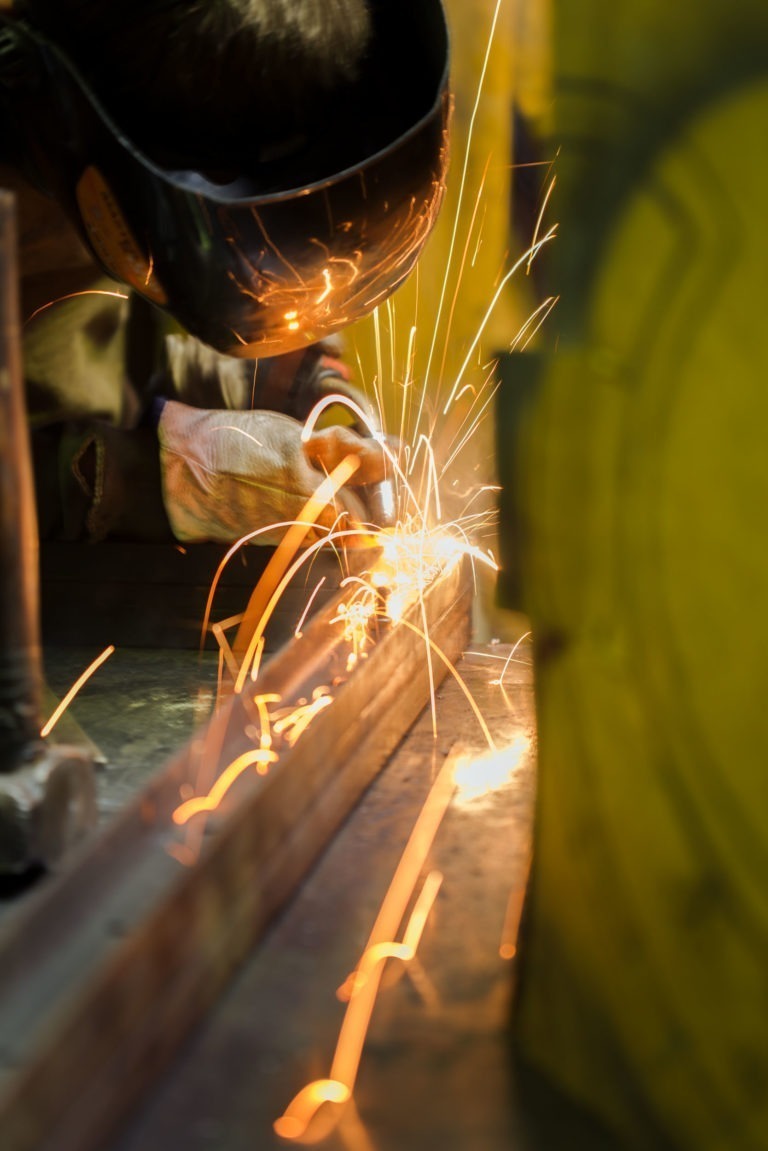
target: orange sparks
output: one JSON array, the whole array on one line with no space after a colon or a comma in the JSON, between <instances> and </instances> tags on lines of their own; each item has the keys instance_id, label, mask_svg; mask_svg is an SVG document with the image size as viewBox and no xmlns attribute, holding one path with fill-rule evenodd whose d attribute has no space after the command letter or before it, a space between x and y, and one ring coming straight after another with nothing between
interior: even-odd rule
<instances>
[{"instance_id":1,"label":"orange sparks","mask_svg":"<svg viewBox=\"0 0 768 1151\"><path fill-rule=\"evenodd\" d=\"M284 576L292 558L338 491L358 469L360 461L355 455L345 457L326 477L305 505L296 521L292 523L269 562L252 595L233 647L235 654L243 657L235 686L235 692L241 692L250 669L256 647L264 633L268 622L285 586Z\"/></svg>"},{"instance_id":2,"label":"orange sparks","mask_svg":"<svg viewBox=\"0 0 768 1151\"><path fill-rule=\"evenodd\" d=\"M366 949L357 968L347 979L337 993L339 999L348 1001L362 990L375 967L388 958L397 958L407 963L415 957L426 922L444 878L441 872L434 870L428 874L415 904L401 943L382 942L374 944Z\"/></svg>"},{"instance_id":3,"label":"orange sparks","mask_svg":"<svg viewBox=\"0 0 768 1151\"><path fill-rule=\"evenodd\" d=\"M437 333L445 302L449 273L453 260L457 239L461 207L465 193L469 163L476 120L486 76L501 4L501 0L497 0L487 41L483 63L481 69L474 103L469 123L463 166L458 187L458 198L443 282L433 329L433 335L424 378L430 379L430 371L436 345Z\"/></svg>"},{"instance_id":4,"label":"orange sparks","mask_svg":"<svg viewBox=\"0 0 768 1151\"><path fill-rule=\"evenodd\" d=\"M487 308L458 373L450 394L443 408L443 415L447 415L455 401L462 384L464 375L476 351L488 321L494 310L507 284L519 269L535 257L543 246L551 242L557 234L557 226L553 225L541 238L537 238L504 275L499 284Z\"/></svg>"},{"instance_id":5,"label":"orange sparks","mask_svg":"<svg viewBox=\"0 0 768 1151\"><path fill-rule=\"evenodd\" d=\"M322 304L330 295L333 288L333 283L330 270L329 268L324 268L322 272L325 286L316 299L316 304Z\"/></svg>"},{"instance_id":6,"label":"orange sparks","mask_svg":"<svg viewBox=\"0 0 768 1151\"><path fill-rule=\"evenodd\" d=\"M497 749L487 724L477 704L467 686L454 665L441 649L428 637L426 633L407 620L403 619L399 621L402 626L406 626L420 636L434 653L439 657L458 684L468 701L477 719L489 747L493 752ZM433 697L432 703L434 711L435 702Z\"/></svg>"},{"instance_id":7,"label":"orange sparks","mask_svg":"<svg viewBox=\"0 0 768 1151\"><path fill-rule=\"evenodd\" d=\"M316 716L332 702L333 698L328 687L320 686L313 690L311 701L300 700L296 706L282 709L276 713L270 713L268 705L281 703L280 694L270 693L256 696L253 701L259 716L259 727L250 726L245 729L250 738L258 740L259 746L240 755L227 766L206 795L188 798L174 810L173 819L177 825L183 825L195 815L216 810L235 782L249 767L255 766L257 774L266 775L271 765L279 761L279 753L273 747L273 733L282 738L287 746L292 747L304 733Z\"/></svg>"},{"instance_id":8,"label":"orange sparks","mask_svg":"<svg viewBox=\"0 0 768 1151\"><path fill-rule=\"evenodd\" d=\"M529 846L522 875L519 883L510 893L507 904L499 951L500 957L507 960L515 958L517 951L517 945L532 861L532 854Z\"/></svg>"},{"instance_id":9,"label":"orange sparks","mask_svg":"<svg viewBox=\"0 0 768 1151\"><path fill-rule=\"evenodd\" d=\"M333 1079L315 1080L307 1086L292 1100L290 1107L273 1125L276 1134L287 1140L293 1140L301 1138L314 1114L323 1103L345 1103L351 1098L351 1091L342 1083Z\"/></svg>"},{"instance_id":10,"label":"orange sparks","mask_svg":"<svg viewBox=\"0 0 768 1151\"><path fill-rule=\"evenodd\" d=\"M349 600L341 603L332 622L341 624L343 628L343 638L350 648L347 659L346 670L351 671L361 658L367 658L367 646L371 638L370 625L373 619L383 614L381 593L375 582L376 572L369 583L357 577L349 577L342 582L341 586L355 585L355 590Z\"/></svg>"},{"instance_id":11,"label":"orange sparks","mask_svg":"<svg viewBox=\"0 0 768 1151\"><path fill-rule=\"evenodd\" d=\"M524 641L532 635L531 631L526 631L516 642L512 648L505 662L498 679L491 681L494 685L502 686L505 675L519 648Z\"/></svg>"},{"instance_id":12,"label":"orange sparks","mask_svg":"<svg viewBox=\"0 0 768 1151\"><path fill-rule=\"evenodd\" d=\"M526 267L526 275L530 274L530 270L536 250L536 243L547 206L557 181L557 177L553 175L542 202L535 226L532 241L531 254Z\"/></svg>"},{"instance_id":13,"label":"orange sparks","mask_svg":"<svg viewBox=\"0 0 768 1151\"><path fill-rule=\"evenodd\" d=\"M206 796L196 797L181 804L173 811L173 821L178 825L183 825L196 814L215 811L236 780L249 766L256 766L258 774L266 774L270 764L276 762L278 758L277 753L268 748L258 748L246 752L239 756L227 767Z\"/></svg>"},{"instance_id":14,"label":"orange sparks","mask_svg":"<svg viewBox=\"0 0 768 1151\"><path fill-rule=\"evenodd\" d=\"M318 582L312 592L298 622L294 631L295 638L299 638L302 634L302 630L311 610L312 605L326 580L324 575Z\"/></svg>"},{"instance_id":15,"label":"orange sparks","mask_svg":"<svg viewBox=\"0 0 768 1151\"><path fill-rule=\"evenodd\" d=\"M274 720L273 727L275 734L283 736L287 744L292 747L319 713L332 703L333 697L325 685L314 689L311 702L301 703L287 715Z\"/></svg>"},{"instance_id":16,"label":"orange sparks","mask_svg":"<svg viewBox=\"0 0 768 1151\"><path fill-rule=\"evenodd\" d=\"M56 304L71 299L87 295L96 295L112 297L124 300L128 299L128 295L122 292L98 289L87 289L70 293L63 295L40 306L31 313L24 322L24 327L28 324L44 311L50 308Z\"/></svg>"},{"instance_id":17,"label":"orange sparks","mask_svg":"<svg viewBox=\"0 0 768 1151\"><path fill-rule=\"evenodd\" d=\"M313 407L302 429L301 440L305 444L313 434L319 418L324 411L333 406L342 406L348 408L364 426L368 427L372 432L376 430L371 423L371 413L364 411L362 407L349 397L341 393L331 393L322 397Z\"/></svg>"},{"instance_id":18,"label":"orange sparks","mask_svg":"<svg viewBox=\"0 0 768 1151\"><path fill-rule=\"evenodd\" d=\"M441 767L415 823L379 911L358 969L345 984L350 994L328 1079L309 1084L297 1094L274 1125L275 1133L286 1139L299 1139L304 1135L311 1120L326 1098L323 1086L332 1082L340 1093L335 1102L343 1102L351 1097L368 1028L384 968L384 961L391 953L405 959L418 944L426 917L442 881L440 872L431 872L417 901L401 945L392 943L454 792L454 761L449 757ZM361 980L356 977L365 964L367 973Z\"/></svg>"},{"instance_id":19,"label":"orange sparks","mask_svg":"<svg viewBox=\"0 0 768 1151\"><path fill-rule=\"evenodd\" d=\"M115 651L114 645L109 645L81 674L59 703L50 717L40 730L40 735L43 739L48 736L64 712L82 687L93 674Z\"/></svg>"},{"instance_id":20,"label":"orange sparks","mask_svg":"<svg viewBox=\"0 0 768 1151\"><path fill-rule=\"evenodd\" d=\"M281 521L274 524L259 528L245 535L238 540L229 548L219 564L212 580L207 599L201 629L200 651L203 651L209 627L211 613L216 591L222 575L227 565L232 558L243 546L256 540L261 536L283 529L287 530L295 521Z\"/></svg>"}]
</instances>

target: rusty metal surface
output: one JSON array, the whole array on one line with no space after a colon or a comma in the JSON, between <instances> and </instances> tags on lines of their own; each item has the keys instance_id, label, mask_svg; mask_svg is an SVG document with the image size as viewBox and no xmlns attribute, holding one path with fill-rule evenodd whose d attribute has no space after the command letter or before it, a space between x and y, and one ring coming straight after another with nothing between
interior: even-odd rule
<instances>
[{"instance_id":1,"label":"rusty metal surface","mask_svg":"<svg viewBox=\"0 0 768 1151\"><path fill-rule=\"evenodd\" d=\"M307 736L283 752L268 776L242 775L234 793L192 838L170 820L185 785L198 793L200 766L216 774L254 742L245 729L258 718L250 696L236 696L115 822L17 914L6 918L0 932L0 1111L5 1149L12 1151L53 1147L82 1151L100 1144L132 1101L167 1062L190 1027L206 1011L277 908L284 902L423 706L430 690L422 643L406 628L398 628L375 646L353 675L344 678L347 649L340 641L332 607L313 618L302 637L269 661L255 690L293 699L309 695L317 683L339 681L333 706L320 713ZM424 604L433 640L455 658L467 640L471 584L465 567L455 565L428 589Z\"/></svg>"},{"instance_id":2,"label":"rusty metal surface","mask_svg":"<svg viewBox=\"0 0 768 1151\"><path fill-rule=\"evenodd\" d=\"M513 1103L507 1023L515 964L498 955L508 909L516 912L527 872L535 783L535 734L530 647L524 642L504 672L503 687L495 682L511 647L487 646L458 665L495 738L519 764L507 783L482 799L456 793L434 840L423 871L438 868L445 876L415 959L409 966L391 959L384 974L356 1086L354 1102L318 1146L328 1151L518 1151L527 1144ZM173 1146L190 1151L249 1151L290 1146L275 1135L271 1126L301 1086L328 1073L345 1009L334 994L359 960L385 892L440 767L458 746L481 751L485 741L459 685L449 676L438 693L436 740L429 714L421 718L330 845L319 864L161 1084L109 1151L164 1151Z\"/></svg>"}]
</instances>

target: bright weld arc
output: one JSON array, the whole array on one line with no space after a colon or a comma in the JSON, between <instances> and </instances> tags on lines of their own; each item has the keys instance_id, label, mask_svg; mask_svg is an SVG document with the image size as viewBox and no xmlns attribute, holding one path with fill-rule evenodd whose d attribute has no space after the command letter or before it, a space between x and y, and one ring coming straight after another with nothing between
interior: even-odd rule
<instances>
[{"instance_id":1,"label":"bright weld arc","mask_svg":"<svg viewBox=\"0 0 768 1151\"><path fill-rule=\"evenodd\" d=\"M340 1071L340 1055L342 1048L342 1036L340 1036L331 1072L332 1079L321 1080L309 1085L298 1094L284 1115L275 1124L275 1132L286 1138L298 1139L303 1135L312 1117L323 1101L343 1102L351 1098L351 1090L357 1070L357 1062L354 1063L352 1075L346 1078ZM552 238L555 230L551 230L543 239L537 241L514 267L502 280L482 323L457 380L456 388L461 386L462 378L467 366L479 343L487 322L498 300L501 291L511 276L527 259L528 266L542 245ZM461 679L458 672L426 634L406 621L402 621L412 630L421 635L431 650L437 651L459 683L462 689L467 696L480 723L490 747L494 749L495 745L482 716L466 686ZM383 964L379 963L373 976L365 987L355 994L355 1000L370 1001L371 1010L377 989ZM376 926L371 934L370 947L401 949L405 945L381 942L381 935L387 938L387 933L376 933L384 911L383 905ZM377 336L376 347L379 380L383 379L382 354L378 313L374 313L374 321ZM484 78L501 2L497 3L483 67ZM449 267L453 257L458 227L458 214L457 212L449 256ZM438 316L439 321L447 291L448 269L443 285ZM434 326L434 336L428 366L428 370L432 362L437 336L438 322ZM480 98L479 89L470 124L470 138ZM464 166L464 172L460 189L460 203L463 195L468 159L467 155ZM387 894L387 899L395 886L400 870L398 866L398 871L390 886L390 890ZM455 390L445 409L445 415L455 395ZM436 782L443 778L444 764ZM422 520L426 519L425 514L419 510ZM414 833L409 841L410 847L416 831L414 828ZM424 398L422 395L422 407L419 414L420 422ZM435 827L435 832L442 816L441 814ZM430 480L429 476L426 482L429 488ZM391 342L395 339L390 331ZM427 803L434 793L430 792ZM487 563L487 557L483 556L483 561ZM452 793L449 789L448 802ZM369 995L372 987L373 995ZM409 896L413 889L411 885ZM412 468L408 468L411 475Z\"/></svg>"},{"instance_id":2,"label":"bright weld arc","mask_svg":"<svg viewBox=\"0 0 768 1151\"><path fill-rule=\"evenodd\" d=\"M115 651L114 645L109 645L81 674L70 688L41 729L40 734L41 738L47 737L53 729L65 711L82 687L93 674Z\"/></svg>"}]
</instances>

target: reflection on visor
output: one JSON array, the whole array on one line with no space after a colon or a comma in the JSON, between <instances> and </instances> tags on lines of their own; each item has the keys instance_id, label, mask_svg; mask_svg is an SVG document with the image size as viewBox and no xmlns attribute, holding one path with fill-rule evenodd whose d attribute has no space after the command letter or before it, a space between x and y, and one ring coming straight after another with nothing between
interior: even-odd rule
<instances>
[{"instance_id":1,"label":"reflection on visor","mask_svg":"<svg viewBox=\"0 0 768 1151\"><path fill-rule=\"evenodd\" d=\"M253 218L265 243L257 266L239 246L233 234L230 238L234 267L228 272L243 300L258 304L260 335L256 341L234 327L232 333L238 346L229 347L230 354L274 354L274 349L312 342L371 312L408 276L433 226L442 200L444 182L442 178L434 180L428 199L411 197L406 205L391 209L386 204L376 224L376 236L369 223L344 218L331 231L332 247L327 236L311 236L304 244L300 260L295 260L271 238L262 213L253 208ZM247 316L251 310L246 302L243 309Z\"/></svg>"}]
</instances>

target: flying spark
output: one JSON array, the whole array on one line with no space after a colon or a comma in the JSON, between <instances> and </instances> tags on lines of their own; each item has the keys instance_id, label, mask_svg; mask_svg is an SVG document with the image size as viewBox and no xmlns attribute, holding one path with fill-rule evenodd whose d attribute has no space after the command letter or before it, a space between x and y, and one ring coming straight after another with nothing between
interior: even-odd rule
<instances>
[{"instance_id":1,"label":"flying spark","mask_svg":"<svg viewBox=\"0 0 768 1151\"><path fill-rule=\"evenodd\" d=\"M114 645L109 645L99 656L95 658L76 680L59 703L40 731L40 735L43 739L48 736L79 691L93 674L115 651Z\"/></svg>"}]
</instances>

